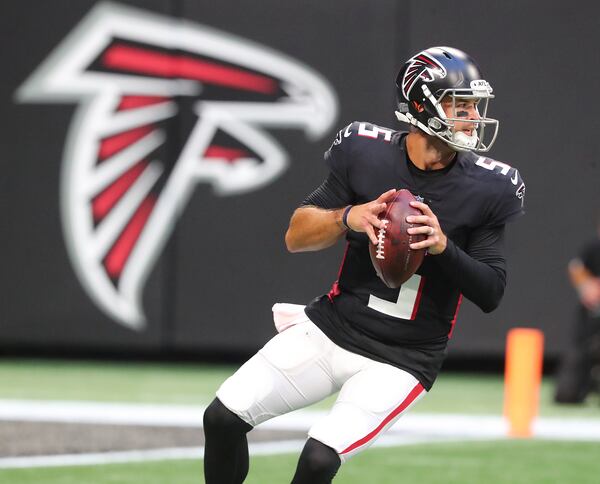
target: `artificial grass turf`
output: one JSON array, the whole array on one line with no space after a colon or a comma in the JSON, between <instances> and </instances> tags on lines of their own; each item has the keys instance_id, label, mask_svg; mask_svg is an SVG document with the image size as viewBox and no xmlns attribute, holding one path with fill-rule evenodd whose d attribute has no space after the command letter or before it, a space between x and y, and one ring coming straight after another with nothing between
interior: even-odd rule
<instances>
[{"instance_id":1,"label":"artificial grass turf","mask_svg":"<svg viewBox=\"0 0 600 484\"><path fill-rule=\"evenodd\" d=\"M334 482L341 484L399 484L403 483L440 484L597 484L600 473L600 462L597 457L600 450L600 443L529 440L502 440L495 441L424 444L389 448L373 448L355 457L342 466ZM159 484L174 483L183 484L202 483L202 460L170 461L77 467L0 470L0 482L14 484L78 484L83 482L97 484ZM259 456L251 458L251 469L246 484L273 484L290 482L296 465L297 455L286 454L273 456Z\"/></svg>"},{"instance_id":2,"label":"artificial grass turf","mask_svg":"<svg viewBox=\"0 0 600 484\"><path fill-rule=\"evenodd\" d=\"M165 363L53 360L9 359L0 359L0 399L67 400L144 403L187 404L205 405L211 401L219 385L235 370L235 366L219 366L194 363ZM495 374L471 374L442 372L429 395L422 399L410 412L419 413L503 414L503 376ZM600 418L600 407L597 397L592 397L583 405L557 405L552 402L553 378L545 378L542 384L540 400L540 416L581 417ZM322 409L328 408L334 396L315 406Z\"/></svg>"}]
</instances>

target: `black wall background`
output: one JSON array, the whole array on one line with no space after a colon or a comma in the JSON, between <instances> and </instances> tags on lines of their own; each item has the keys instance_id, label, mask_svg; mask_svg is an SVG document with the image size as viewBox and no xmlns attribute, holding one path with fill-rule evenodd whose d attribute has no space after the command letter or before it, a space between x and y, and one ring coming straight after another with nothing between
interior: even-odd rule
<instances>
[{"instance_id":1,"label":"black wall background","mask_svg":"<svg viewBox=\"0 0 600 484\"><path fill-rule=\"evenodd\" d=\"M486 316L468 302L462 305L449 357L502 356L507 329L516 326L540 327L546 334L546 355L553 359L566 344L576 299L566 279L566 263L593 234L600 209L600 164L595 147L599 129L596 93L600 84L597 19L600 15L599 3L586 1L420 1L367 0L280 2L275 0L241 1L138 0L121 3L195 21L261 43L297 59L321 73L336 90L339 100L339 119L329 135L313 143L298 130L271 130L289 154L291 163L285 174L263 189L238 196L217 197L208 186L198 185L144 289L144 308L149 320L145 330L138 332L121 327L96 308L77 280L65 249L59 215L59 178L64 140L76 106L72 104L16 104L15 90L91 8L95 1L8 1L0 3L0 32L3 73L0 79L1 206L0 350L110 350L124 353L178 351L198 355L253 353L274 333L270 308L275 301L304 303L327 290L336 276L343 249L341 244L319 253L289 255L282 240L292 210L325 176L322 154L339 128L354 120L368 120L381 125L396 126L393 115L395 73L409 55L432 45L451 45L471 53L498 94L489 114L501 120L500 136L490 155L519 168L527 184L526 216L508 229L509 283L503 303L497 311Z\"/></svg>"}]
</instances>

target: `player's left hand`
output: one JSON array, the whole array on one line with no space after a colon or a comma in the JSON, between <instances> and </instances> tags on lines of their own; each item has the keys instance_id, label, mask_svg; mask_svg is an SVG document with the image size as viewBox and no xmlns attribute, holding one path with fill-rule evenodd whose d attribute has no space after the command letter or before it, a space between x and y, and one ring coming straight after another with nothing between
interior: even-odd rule
<instances>
[{"instance_id":1,"label":"player's left hand","mask_svg":"<svg viewBox=\"0 0 600 484\"><path fill-rule=\"evenodd\" d=\"M422 211L423 215L413 216L408 216L406 219L408 223L417 223L423 225L419 227L410 228L406 231L411 235L416 234L423 234L428 237L423 241L410 244L410 248L414 250L426 248L429 254L434 255L440 254L446 249L447 239L440 226L438 219L427 204L415 201L410 203L411 206Z\"/></svg>"}]
</instances>

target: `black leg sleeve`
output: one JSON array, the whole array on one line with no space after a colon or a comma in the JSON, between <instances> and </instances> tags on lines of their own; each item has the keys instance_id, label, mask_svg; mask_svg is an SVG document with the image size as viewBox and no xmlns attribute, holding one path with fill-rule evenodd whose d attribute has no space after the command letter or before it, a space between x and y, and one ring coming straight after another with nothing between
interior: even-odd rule
<instances>
[{"instance_id":1,"label":"black leg sleeve","mask_svg":"<svg viewBox=\"0 0 600 484\"><path fill-rule=\"evenodd\" d=\"M295 474L291 484L330 484L341 464L341 461L336 451L315 439L309 438L304 447L299 460Z\"/></svg>"},{"instance_id":2,"label":"black leg sleeve","mask_svg":"<svg viewBox=\"0 0 600 484\"><path fill-rule=\"evenodd\" d=\"M235 484L242 483L247 475L249 466L248 447L246 433L251 430L252 426L242 420L235 414L225 407L216 397L207 408L204 414L204 430L205 438L204 467L205 483L210 484Z\"/></svg>"}]
</instances>

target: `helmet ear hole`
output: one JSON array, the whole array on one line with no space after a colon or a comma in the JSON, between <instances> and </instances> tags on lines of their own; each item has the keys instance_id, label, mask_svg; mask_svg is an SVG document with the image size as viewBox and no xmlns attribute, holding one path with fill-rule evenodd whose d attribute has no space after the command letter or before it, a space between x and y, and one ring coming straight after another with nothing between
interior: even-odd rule
<instances>
[{"instance_id":1,"label":"helmet ear hole","mask_svg":"<svg viewBox=\"0 0 600 484\"><path fill-rule=\"evenodd\" d=\"M425 106L424 105L419 103L416 101L412 101L413 106L416 110L416 111L420 113L424 111L425 110Z\"/></svg>"}]
</instances>

